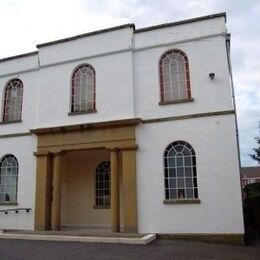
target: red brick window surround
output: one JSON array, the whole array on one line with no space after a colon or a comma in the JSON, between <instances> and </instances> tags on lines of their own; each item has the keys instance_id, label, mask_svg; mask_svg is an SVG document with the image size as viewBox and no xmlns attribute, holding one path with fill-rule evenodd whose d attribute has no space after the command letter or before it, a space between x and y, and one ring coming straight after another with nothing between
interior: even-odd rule
<instances>
[{"instance_id":1,"label":"red brick window surround","mask_svg":"<svg viewBox=\"0 0 260 260\"><path fill-rule=\"evenodd\" d=\"M95 79L96 75L95 70L91 65L87 64L82 64L75 68L72 74L71 83L71 113L84 112L91 112L95 111L96 107L95 100Z\"/></svg>"},{"instance_id":2,"label":"red brick window surround","mask_svg":"<svg viewBox=\"0 0 260 260\"><path fill-rule=\"evenodd\" d=\"M7 84L4 91L3 107L2 122L5 123L13 122L17 122L21 121L22 110L23 92L23 84L21 80L19 79L11 79Z\"/></svg>"},{"instance_id":3,"label":"red brick window surround","mask_svg":"<svg viewBox=\"0 0 260 260\"><path fill-rule=\"evenodd\" d=\"M176 102L183 100L183 101L191 99L191 88L190 83L189 64L187 55L182 51L178 49L174 49L166 52L161 56L159 64L160 82L160 93L161 103L165 103Z\"/></svg>"}]
</instances>

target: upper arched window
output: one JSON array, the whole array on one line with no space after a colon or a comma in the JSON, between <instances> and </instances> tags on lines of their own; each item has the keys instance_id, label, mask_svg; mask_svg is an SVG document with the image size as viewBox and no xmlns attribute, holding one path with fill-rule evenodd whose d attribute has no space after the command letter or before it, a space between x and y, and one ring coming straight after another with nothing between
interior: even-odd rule
<instances>
[{"instance_id":1,"label":"upper arched window","mask_svg":"<svg viewBox=\"0 0 260 260\"><path fill-rule=\"evenodd\" d=\"M96 206L99 207L109 207L110 205L110 161L103 161L97 166L96 171Z\"/></svg>"},{"instance_id":2,"label":"upper arched window","mask_svg":"<svg viewBox=\"0 0 260 260\"><path fill-rule=\"evenodd\" d=\"M175 49L166 52L161 57L159 66L160 72L160 90L161 102L172 102L180 100L186 100L191 98L190 78L189 73L189 66L188 59L185 53L180 50Z\"/></svg>"},{"instance_id":3,"label":"upper arched window","mask_svg":"<svg viewBox=\"0 0 260 260\"><path fill-rule=\"evenodd\" d=\"M0 202L10 201L12 202L16 202L17 200L17 194L18 174L18 162L15 156L10 154L8 154L3 157L0 162Z\"/></svg>"},{"instance_id":4,"label":"upper arched window","mask_svg":"<svg viewBox=\"0 0 260 260\"><path fill-rule=\"evenodd\" d=\"M82 64L75 69L72 75L71 90L71 111L72 113L77 112L83 112L94 111L95 109L95 71L93 67L91 65L87 64Z\"/></svg>"},{"instance_id":5,"label":"upper arched window","mask_svg":"<svg viewBox=\"0 0 260 260\"><path fill-rule=\"evenodd\" d=\"M2 118L3 122L11 122L20 121L21 119L22 110L23 90L23 84L21 80L19 79L13 79L8 82L6 86L4 91L3 110L3 114Z\"/></svg>"},{"instance_id":6,"label":"upper arched window","mask_svg":"<svg viewBox=\"0 0 260 260\"><path fill-rule=\"evenodd\" d=\"M164 160L165 182L165 192L166 200L173 199L173 200L184 199L194 199L198 198L197 174L196 173L196 159L195 152L191 145L183 141L177 141L170 144L166 149L164 153Z\"/></svg>"}]
</instances>

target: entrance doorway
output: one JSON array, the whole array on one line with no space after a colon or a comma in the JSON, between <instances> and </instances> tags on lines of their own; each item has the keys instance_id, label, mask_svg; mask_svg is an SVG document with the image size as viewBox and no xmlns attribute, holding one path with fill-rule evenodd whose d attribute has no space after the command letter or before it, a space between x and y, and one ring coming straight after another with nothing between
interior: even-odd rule
<instances>
[{"instance_id":1,"label":"entrance doorway","mask_svg":"<svg viewBox=\"0 0 260 260\"><path fill-rule=\"evenodd\" d=\"M61 227L76 227L99 228L107 228L111 227L111 210L110 206L111 186L110 181L111 177L110 170L110 152L105 149L94 149L88 150L66 152L62 159L62 169L61 214Z\"/></svg>"}]
</instances>

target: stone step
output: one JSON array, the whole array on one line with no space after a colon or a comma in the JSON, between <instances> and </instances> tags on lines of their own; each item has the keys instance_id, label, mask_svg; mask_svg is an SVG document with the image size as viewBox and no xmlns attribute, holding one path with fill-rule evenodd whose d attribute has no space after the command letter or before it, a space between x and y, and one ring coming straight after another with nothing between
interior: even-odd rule
<instances>
[{"instance_id":1,"label":"stone step","mask_svg":"<svg viewBox=\"0 0 260 260\"><path fill-rule=\"evenodd\" d=\"M0 232L0 239L14 239L31 240L52 241L59 241L78 242L99 243L105 243L126 244L145 245L153 242L156 238L156 234L147 234L141 237L116 237L110 236L112 237L92 236L84 236L62 235L55 235L33 234L10 233Z\"/></svg>"}]
</instances>

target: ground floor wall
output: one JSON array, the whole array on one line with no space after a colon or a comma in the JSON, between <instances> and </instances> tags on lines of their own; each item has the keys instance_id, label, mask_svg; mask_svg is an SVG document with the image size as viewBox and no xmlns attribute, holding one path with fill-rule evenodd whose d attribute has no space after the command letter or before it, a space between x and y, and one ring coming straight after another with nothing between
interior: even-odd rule
<instances>
[{"instance_id":1,"label":"ground floor wall","mask_svg":"<svg viewBox=\"0 0 260 260\"><path fill-rule=\"evenodd\" d=\"M138 126L136 130L136 140L139 147L137 151L137 184L138 218L138 230L141 234L150 232L164 234L168 233L179 234L244 234L239 168L234 114L174 121L149 123ZM196 156L197 166L198 191L200 203L192 204L165 204L164 164L163 157L164 152L167 146L171 143L179 140L187 142L194 148Z\"/></svg>"},{"instance_id":2,"label":"ground floor wall","mask_svg":"<svg viewBox=\"0 0 260 260\"><path fill-rule=\"evenodd\" d=\"M18 170L17 202L18 203L7 203L9 202L0 203L0 210L12 209L21 208L28 208L33 209L29 212L23 211L19 211L19 213L11 212L7 214L0 213L0 229L19 229L30 230L34 229L34 219L35 197L36 166L36 159L32 152L36 150L36 143L37 141L35 136L29 135L30 136L25 136L5 138L0 138L0 158L8 154L11 154L15 156L18 162L19 169Z\"/></svg>"},{"instance_id":3,"label":"ground floor wall","mask_svg":"<svg viewBox=\"0 0 260 260\"><path fill-rule=\"evenodd\" d=\"M138 233L179 234L244 234L238 158L237 150L235 122L233 115L215 116L163 122L141 123L135 127L137 148L136 153L137 211ZM61 217L62 225L111 225L111 212L107 209L94 209L94 171L98 162L111 157L111 150L109 155L95 153L93 158L88 154L90 151L76 151L74 155L63 155L61 164L62 188L62 198ZM28 213L18 213L0 214L0 229L35 229L36 163L36 158L32 153L37 150L36 143L36 135L25 136L0 139L0 156L7 154L13 154L17 158L19 165L17 205L0 205L0 209L19 208L24 207L33 209ZM199 203L193 204L165 204L164 169L163 155L166 147L171 143L180 140L187 142L194 148L196 154ZM130 214L127 210L132 207L125 207L125 195L132 191L133 186L129 184L129 175L125 179L124 183L120 184L120 210ZM133 154L127 151L123 151L123 163L131 159ZM127 173L130 164L126 163L124 167L119 165ZM87 140L89 133L87 132L81 137ZM75 139L67 138L71 143ZM122 218L119 224L124 225ZM119 214L121 219L123 214Z\"/></svg>"}]
</instances>

